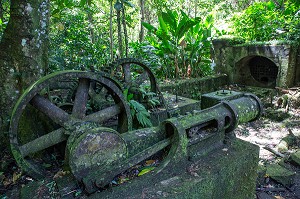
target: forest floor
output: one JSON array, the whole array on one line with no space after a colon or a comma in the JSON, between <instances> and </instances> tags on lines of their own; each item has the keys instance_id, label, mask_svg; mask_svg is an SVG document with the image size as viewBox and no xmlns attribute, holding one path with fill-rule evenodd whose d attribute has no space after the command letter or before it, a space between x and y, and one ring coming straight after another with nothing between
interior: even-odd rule
<instances>
[{"instance_id":1,"label":"forest floor","mask_svg":"<svg viewBox=\"0 0 300 199\"><path fill-rule=\"evenodd\" d=\"M300 88L296 88L287 90L283 89L263 89L234 85L227 88L237 91L250 92L255 94L261 99L265 109L265 114L258 120L238 126L235 132L238 138L242 139L257 145L260 147L260 155L259 168L256 191L257 199L300 199L300 165L296 166L289 161L290 154L291 154L300 149L300 141L292 143L283 142L286 137L299 136L297 139L300 139L300 92ZM15 163L14 159L9 155L8 151L4 151L0 158L1 162L0 179L0 198L7 198L7 192L14 192L14 188L22 186L33 180L29 177L22 174L20 170ZM296 174L293 177L293 182L284 185L280 180L276 180L266 172L267 165L274 165L282 165Z\"/></svg>"},{"instance_id":2,"label":"forest floor","mask_svg":"<svg viewBox=\"0 0 300 199\"><path fill-rule=\"evenodd\" d=\"M258 199L270 199L274 198L281 199L300 199L300 165L291 164L290 155L300 149L300 88L286 89L264 89L247 87L241 87L236 85L229 88L233 90L239 90L253 93L259 97L264 105L265 111L264 115L259 119L255 121L240 125L238 127L235 131L237 137L257 145L260 147L260 151L259 158L260 158L256 194ZM274 177L274 179L266 172L268 165L275 165L273 164L282 166L297 174L293 176L292 182L287 184L279 183L281 181ZM281 178L285 178L282 175Z\"/></svg>"}]
</instances>

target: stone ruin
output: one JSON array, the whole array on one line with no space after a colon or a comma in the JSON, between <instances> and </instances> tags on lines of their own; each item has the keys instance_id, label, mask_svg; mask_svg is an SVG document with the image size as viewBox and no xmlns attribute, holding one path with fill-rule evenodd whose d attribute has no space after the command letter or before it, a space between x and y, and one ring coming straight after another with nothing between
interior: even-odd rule
<instances>
[{"instance_id":1,"label":"stone ruin","mask_svg":"<svg viewBox=\"0 0 300 199\"><path fill-rule=\"evenodd\" d=\"M16 104L11 121L10 132L11 150L17 162L24 172L40 181L30 183L23 187L17 198L28 198L40 190L47 190L51 193L48 182L44 180L45 176L52 175L55 182L51 182L56 189L61 198L75 198L74 190L84 190L83 197L98 198L242 198L252 198L254 194L259 147L236 138L233 130L241 123L255 120L262 114L263 110L260 100L253 94L237 92L229 90L222 90L203 94L200 101L186 98L172 94L163 94L159 91L154 75L147 66L135 59L121 59L115 65L115 72L120 65L124 73L118 80L110 73L104 73L77 71L62 71L47 75L36 82L26 90ZM133 129L134 123L128 101L123 94L126 89L136 96L142 96L138 88L144 82L148 83L149 88L160 98L160 105L153 110L148 109L154 127ZM158 153L162 153L162 159L159 165L150 172L119 186L111 186L114 177L147 160ZM130 75L137 66L142 66L141 75L136 79ZM68 172L56 179L53 170L60 172L66 168ZM57 154L55 160L41 157L48 153L52 155ZM135 98L141 103L145 103L145 98ZM147 73L149 79L143 80ZM211 85L213 80L207 80Z\"/></svg>"},{"instance_id":2,"label":"stone ruin","mask_svg":"<svg viewBox=\"0 0 300 199\"><path fill-rule=\"evenodd\" d=\"M229 78L229 83L233 83L252 86L265 87L269 88L280 87L284 88L288 87L292 87L300 83L300 48L294 43L278 43L246 44L240 44L232 39L217 39L213 41L213 58L216 64L215 72L227 74Z\"/></svg>"}]
</instances>

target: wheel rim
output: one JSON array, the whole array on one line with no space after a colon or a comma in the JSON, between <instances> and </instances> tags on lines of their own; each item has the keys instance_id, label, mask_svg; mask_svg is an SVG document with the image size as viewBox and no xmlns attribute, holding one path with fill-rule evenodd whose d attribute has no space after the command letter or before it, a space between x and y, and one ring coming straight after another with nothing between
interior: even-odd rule
<instances>
[{"instance_id":1,"label":"wheel rim","mask_svg":"<svg viewBox=\"0 0 300 199\"><path fill-rule=\"evenodd\" d=\"M124 58L116 61L112 63L112 67L115 73L117 71L122 73L118 76L124 84L124 87L129 89L132 85L138 87L144 83L145 81L149 81L150 87L150 91L156 93L158 92L157 83L154 75L149 67L144 63L134 58ZM133 73L134 72L139 75L133 77ZM119 68L121 65L121 69ZM119 75L114 75L117 76Z\"/></svg>"},{"instance_id":2,"label":"wheel rim","mask_svg":"<svg viewBox=\"0 0 300 199\"><path fill-rule=\"evenodd\" d=\"M47 149L67 140L72 131L76 127L75 123L94 122L102 126L106 126L111 127L111 122L116 125L118 132L122 133L131 130L132 125L132 121L129 108L120 90L113 82L106 78L102 77L95 73L78 71L64 71L48 75L36 82L24 92L14 108L11 120L10 131L10 140L12 152L19 166L27 173L33 177L38 178L44 177L47 169L43 169L32 157L36 153ZM23 141L21 138L23 128L20 124L25 116L26 119L26 112L32 109L39 114L44 115L48 118L51 124L51 129L44 132L32 140ZM56 101L52 99L56 94L61 97L65 90L72 91L75 84L76 90L74 98L70 101L69 106L70 110L58 105ZM103 98L105 91L108 95L108 101L106 96L104 97L107 101L108 105L99 106L98 109L94 107L88 107L94 99L92 93ZM98 91L92 88L91 82L96 83ZM60 95L57 94L60 90Z\"/></svg>"}]
</instances>

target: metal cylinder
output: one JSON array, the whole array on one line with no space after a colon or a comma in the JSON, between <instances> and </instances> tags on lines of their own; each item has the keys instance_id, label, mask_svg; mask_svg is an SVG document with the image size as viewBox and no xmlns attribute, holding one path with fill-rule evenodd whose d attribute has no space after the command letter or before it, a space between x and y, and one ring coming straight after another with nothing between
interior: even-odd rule
<instances>
[{"instance_id":1,"label":"metal cylinder","mask_svg":"<svg viewBox=\"0 0 300 199\"><path fill-rule=\"evenodd\" d=\"M258 118L262 114L263 110L260 100L254 95L250 94L244 94L243 96L229 101L225 101L218 104L212 107L199 111L195 111L191 114L184 116L178 117L177 120L183 127L186 131L188 138L192 139L193 135L192 136L193 132L200 131L204 132L211 134L223 131L226 133L231 132L238 124L254 120ZM151 147L155 144L167 138L172 136L173 132L166 132L164 127L154 127L150 128L146 128L128 132L120 135L125 140L127 147L128 155L131 156Z\"/></svg>"},{"instance_id":2,"label":"metal cylinder","mask_svg":"<svg viewBox=\"0 0 300 199\"><path fill-rule=\"evenodd\" d=\"M87 125L83 125L82 132L78 132L80 136L74 136L74 140L69 139L70 164L79 181L82 178L87 190L94 190L94 184L101 185L108 184L112 177L136 164L144 160L170 145L171 146L167 156L178 160L183 158L188 153L187 150L200 154L202 148L213 148L218 144L223 143L225 136L223 135L230 132L240 123L250 121L256 119L262 112L262 107L260 101L253 95L246 94L239 98L228 101L224 101L212 107L183 116L171 118L164 122L161 126L141 129L120 134L112 130L100 127L91 130ZM162 165L168 165L167 159ZM89 165L85 165L88 161ZM99 146L104 143L102 147Z\"/></svg>"}]
</instances>

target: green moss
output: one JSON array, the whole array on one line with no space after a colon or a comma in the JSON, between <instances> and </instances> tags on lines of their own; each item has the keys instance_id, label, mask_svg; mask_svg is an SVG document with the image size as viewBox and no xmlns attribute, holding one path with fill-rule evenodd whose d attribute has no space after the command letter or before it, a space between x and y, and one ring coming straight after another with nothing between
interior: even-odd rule
<instances>
[{"instance_id":1,"label":"green moss","mask_svg":"<svg viewBox=\"0 0 300 199\"><path fill-rule=\"evenodd\" d=\"M224 35L215 39L214 40L213 42L219 42L223 43L225 42L230 45L234 45L241 44L245 43L245 39L244 38L232 35Z\"/></svg>"},{"instance_id":2,"label":"green moss","mask_svg":"<svg viewBox=\"0 0 300 199\"><path fill-rule=\"evenodd\" d=\"M181 161L175 162L170 162L167 167L157 174L154 173L145 175L121 186L112 188L112 190L92 195L91 198L141 198L141 195L146 198L156 198L199 199L204 199L208 198L215 199L229 199L233 198L237 199L254 198L256 180L257 174L256 175L259 148L253 145L237 139L234 139L231 146L223 145L229 150L225 151L221 150L220 148L192 162L181 158Z\"/></svg>"},{"instance_id":3,"label":"green moss","mask_svg":"<svg viewBox=\"0 0 300 199\"><path fill-rule=\"evenodd\" d=\"M262 42L254 41L246 42L242 44L233 45L236 46L242 47L245 46L259 46L274 45L274 46L279 45L287 45L296 46L294 47L299 46L299 42L295 41L287 40L271 40L273 41L268 41Z\"/></svg>"},{"instance_id":4,"label":"green moss","mask_svg":"<svg viewBox=\"0 0 300 199\"><path fill-rule=\"evenodd\" d=\"M225 75L212 75L214 76L210 76L202 78L189 79L181 80L177 80L175 84L174 82L175 80L170 83L171 84L161 84L160 87L161 91L168 92L172 94L194 99L199 100L201 96L201 93L204 93L211 92L218 89L220 87L226 85L228 81L228 77Z\"/></svg>"}]
</instances>

